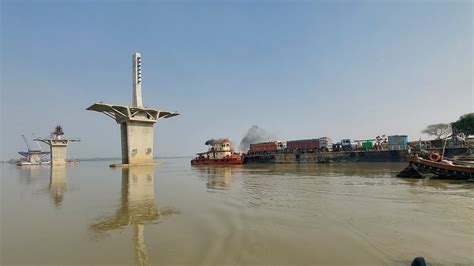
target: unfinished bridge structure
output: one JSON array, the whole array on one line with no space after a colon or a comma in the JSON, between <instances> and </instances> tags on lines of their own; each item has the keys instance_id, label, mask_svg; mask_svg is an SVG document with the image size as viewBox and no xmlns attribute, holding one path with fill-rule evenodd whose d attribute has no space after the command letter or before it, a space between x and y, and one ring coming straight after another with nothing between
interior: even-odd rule
<instances>
[{"instance_id":1,"label":"unfinished bridge structure","mask_svg":"<svg viewBox=\"0 0 474 266\"><path fill-rule=\"evenodd\" d=\"M147 108L143 106L141 85L142 87L141 65L141 53L134 53L132 57L133 69L133 95L132 106L114 105L101 103L96 103L85 109L102 113L113 119L120 125L121 137L122 164L110 165L114 166L149 165L153 165L153 145L154 131L153 127L156 122L163 118L168 118L180 115L176 112L172 112L155 109Z\"/></svg>"}]
</instances>

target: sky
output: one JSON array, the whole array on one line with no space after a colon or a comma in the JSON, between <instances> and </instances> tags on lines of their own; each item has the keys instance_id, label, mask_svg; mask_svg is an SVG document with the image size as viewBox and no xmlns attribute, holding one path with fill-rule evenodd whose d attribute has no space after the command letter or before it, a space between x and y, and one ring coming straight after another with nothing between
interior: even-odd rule
<instances>
[{"instance_id":1,"label":"sky","mask_svg":"<svg viewBox=\"0 0 474 266\"><path fill-rule=\"evenodd\" d=\"M473 5L471 1L164 1L52 1L2 0L1 8L1 159L18 158L17 152L26 148L20 135L47 137L57 124L61 124L67 136L81 139L80 143L70 143L68 154L69 158L120 157L119 125L104 114L84 110L95 102L130 105L132 100L132 72L131 57L134 52L142 52L143 101L145 106L170 111L178 111L181 115L173 118L160 120L155 126L154 146L155 156L189 156L206 149L204 142L211 138L229 138L236 147L251 125L258 125L279 140L287 140L328 136L337 141L343 138L360 139L372 138L378 135L407 134L411 140L428 137L420 133L429 124L456 121L462 114L473 112Z\"/></svg>"}]
</instances>

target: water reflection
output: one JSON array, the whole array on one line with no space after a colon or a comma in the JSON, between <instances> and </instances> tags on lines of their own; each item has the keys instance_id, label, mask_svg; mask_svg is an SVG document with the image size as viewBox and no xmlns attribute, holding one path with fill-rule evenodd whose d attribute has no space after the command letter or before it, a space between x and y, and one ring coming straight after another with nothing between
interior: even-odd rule
<instances>
[{"instance_id":1,"label":"water reflection","mask_svg":"<svg viewBox=\"0 0 474 266\"><path fill-rule=\"evenodd\" d=\"M66 176L67 172L66 170L66 166L58 165L56 165L51 167L50 173L49 194L54 203L56 207L60 207L61 206L64 199L64 195L67 190L67 185Z\"/></svg>"},{"instance_id":2,"label":"water reflection","mask_svg":"<svg viewBox=\"0 0 474 266\"><path fill-rule=\"evenodd\" d=\"M39 180L42 177L47 177L48 175L48 171L51 167L47 165L26 165L24 166L16 166L19 170L20 182L25 182L26 184L30 184L34 182L35 180Z\"/></svg>"},{"instance_id":3,"label":"water reflection","mask_svg":"<svg viewBox=\"0 0 474 266\"><path fill-rule=\"evenodd\" d=\"M193 166L193 170L197 171L201 177L205 178L207 182L206 183L206 187L210 189L215 189L226 190L230 189L231 183L234 181L236 173L242 169L238 166Z\"/></svg>"},{"instance_id":4,"label":"water reflection","mask_svg":"<svg viewBox=\"0 0 474 266\"><path fill-rule=\"evenodd\" d=\"M160 211L156 206L154 200L154 185L153 166L137 166L137 167L122 168L122 175L121 198L119 206L116 210L115 215L101 219L99 222L90 225L90 230L98 236L110 231L124 229L130 225L133 225L133 238L136 261L136 265L150 265L150 261L147 250L144 233L144 228L146 224L155 223L160 219L160 216L178 213L173 210L164 210Z\"/></svg>"},{"instance_id":5,"label":"water reflection","mask_svg":"<svg viewBox=\"0 0 474 266\"><path fill-rule=\"evenodd\" d=\"M23 168L3 166L2 192L5 199L2 203L2 251L1 265L132 264L194 265L393 265L417 256L423 256L435 265L474 265L472 254L474 184L464 184L442 180L407 180L394 177L407 164L390 164L279 165L244 165L237 168L215 167L191 168L187 159L174 159L165 162L159 169L117 169L113 171L106 167L109 162L87 162L78 167L68 166L62 181L49 167ZM166 211L160 206L166 202L173 202L186 211L184 216L165 218ZM51 195L62 197L62 208L55 211ZM83 188L81 193L74 193L76 186ZM30 184L25 183L31 176L35 176Z\"/></svg>"},{"instance_id":6,"label":"water reflection","mask_svg":"<svg viewBox=\"0 0 474 266\"><path fill-rule=\"evenodd\" d=\"M265 165L253 164L245 165L245 171L250 174L265 175L276 175L317 176L323 176L327 177L332 176L350 176L373 177L393 177L407 166L405 163L339 163L337 164L281 164Z\"/></svg>"}]
</instances>

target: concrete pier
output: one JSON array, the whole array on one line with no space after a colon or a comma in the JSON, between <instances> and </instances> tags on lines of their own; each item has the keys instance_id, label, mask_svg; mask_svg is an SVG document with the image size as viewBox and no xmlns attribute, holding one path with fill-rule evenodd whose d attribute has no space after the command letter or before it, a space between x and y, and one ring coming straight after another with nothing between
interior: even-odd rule
<instances>
[{"instance_id":1,"label":"concrete pier","mask_svg":"<svg viewBox=\"0 0 474 266\"><path fill-rule=\"evenodd\" d=\"M133 87L132 106L114 105L100 103L96 103L87 108L87 110L100 112L115 120L120 125L121 137L122 165L113 165L114 166L147 165L153 165L153 142L154 132L153 125L161 119L173 117L179 115L179 113L147 108L143 107L141 84L142 83L141 74L141 53L135 53L132 58L133 66Z\"/></svg>"},{"instance_id":2,"label":"concrete pier","mask_svg":"<svg viewBox=\"0 0 474 266\"><path fill-rule=\"evenodd\" d=\"M68 141L66 140L50 140L47 142L50 147L51 151L51 164L54 165L62 165L66 164L67 160L67 149Z\"/></svg>"},{"instance_id":3,"label":"concrete pier","mask_svg":"<svg viewBox=\"0 0 474 266\"><path fill-rule=\"evenodd\" d=\"M63 137L64 133L61 126L58 125L55 129L51 134L50 138L35 138L36 141L40 141L46 144L50 147L51 161L51 165L65 165L67 162L67 147L70 142L77 142L81 140L77 139L67 139Z\"/></svg>"},{"instance_id":4,"label":"concrete pier","mask_svg":"<svg viewBox=\"0 0 474 266\"><path fill-rule=\"evenodd\" d=\"M47 152L37 151L29 151L27 152L19 152L20 155L24 156L24 158L20 160L17 164L17 165L21 166L28 165L36 165L45 164L48 162L43 162L43 157L51 153Z\"/></svg>"},{"instance_id":5,"label":"concrete pier","mask_svg":"<svg viewBox=\"0 0 474 266\"><path fill-rule=\"evenodd\" d=\"M20 159L17 163L18 166L36 165L45 164L49 164L50 162L44 160L46 156L50 154L50 152L43 152L41 147L36 140L35 142L37 145L37 149L32 148L29 144L27 139L23 134L22 136L24 141L28 149L27 151L23 151L17 152L25 158Z\"/></svg>"}]
</instances>

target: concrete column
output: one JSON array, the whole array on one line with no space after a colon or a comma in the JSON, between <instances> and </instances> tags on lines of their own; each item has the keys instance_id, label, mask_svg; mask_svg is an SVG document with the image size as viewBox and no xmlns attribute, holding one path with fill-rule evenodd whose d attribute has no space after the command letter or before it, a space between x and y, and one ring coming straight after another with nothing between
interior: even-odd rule
<instances>
[{"instance_id":1,"label":"concrete column","mask_svg":"<svg viewBox=\"0 0 474 266\"><path fill-rule=\"evenodd\" d=\"M29 161L29 162L33 163L37 163L41 162L41 154L30 154Z\"/></svg>"},{"instance_id":2,"label":"concrete column","mask_svg":"<svg viewBox=\"0 0 474 266\"><path fill-rule=\"evenodd\" d=\"M87 108L87 110L100 112L115 120L121 127L121 140L122 164L113 164L112 167L118 166L147 165L153 164L153 124L164 118L170 118L179 115L178 113L148 108L144 108L142 97L142 65L140 53L134 53L132 57L132 77L133 83L132 106L113 105L101 103L96 103Z\"/></svg>"},{"instance_id":3,"label":"concrete column","mask_svg":"<svg viewBox=\"0 0 474 266\"><path fill-rule=\"evenodd\" d=\"M129 155L128 148L128 142L127 125L126 123L122 123L121 125L120 123L121 137L121 146L122 160L122 164L129 164L129 158L128 153Z\"/></svg>"},{"instance_id":4,"label":"concrete column","mask_svg":"<svg viewBox=\"0 0 474 266\"><path fill-rule=\"evenodd\" d=\"M67 146L68 142L67 140L51 140L50 144L51 158L51 165L65 165L66 163Z\"/></svg>"},{"instance_id":5,"label":"concrete column","mask_svg":"<svg viewBox=\"0 0 474 266\"><path fill-rule=\"evenodd\" d=\"M132 56L133 74L133 101L132 106L142 108L143 106L142 97L141 82L141 55L140 53L136 53Z\"/></svg>"},{"instance_id":6,"label":"concrete column","mask_svg":"<svg viewBox=\"0 0 474 266\"><path fill-rule=\"evenodd\" d=\"M128 121L121 124L122 158L122 164L142 165L153 164L153 123L148 122L136 121Z\"/></svg>"}]
</instances>

